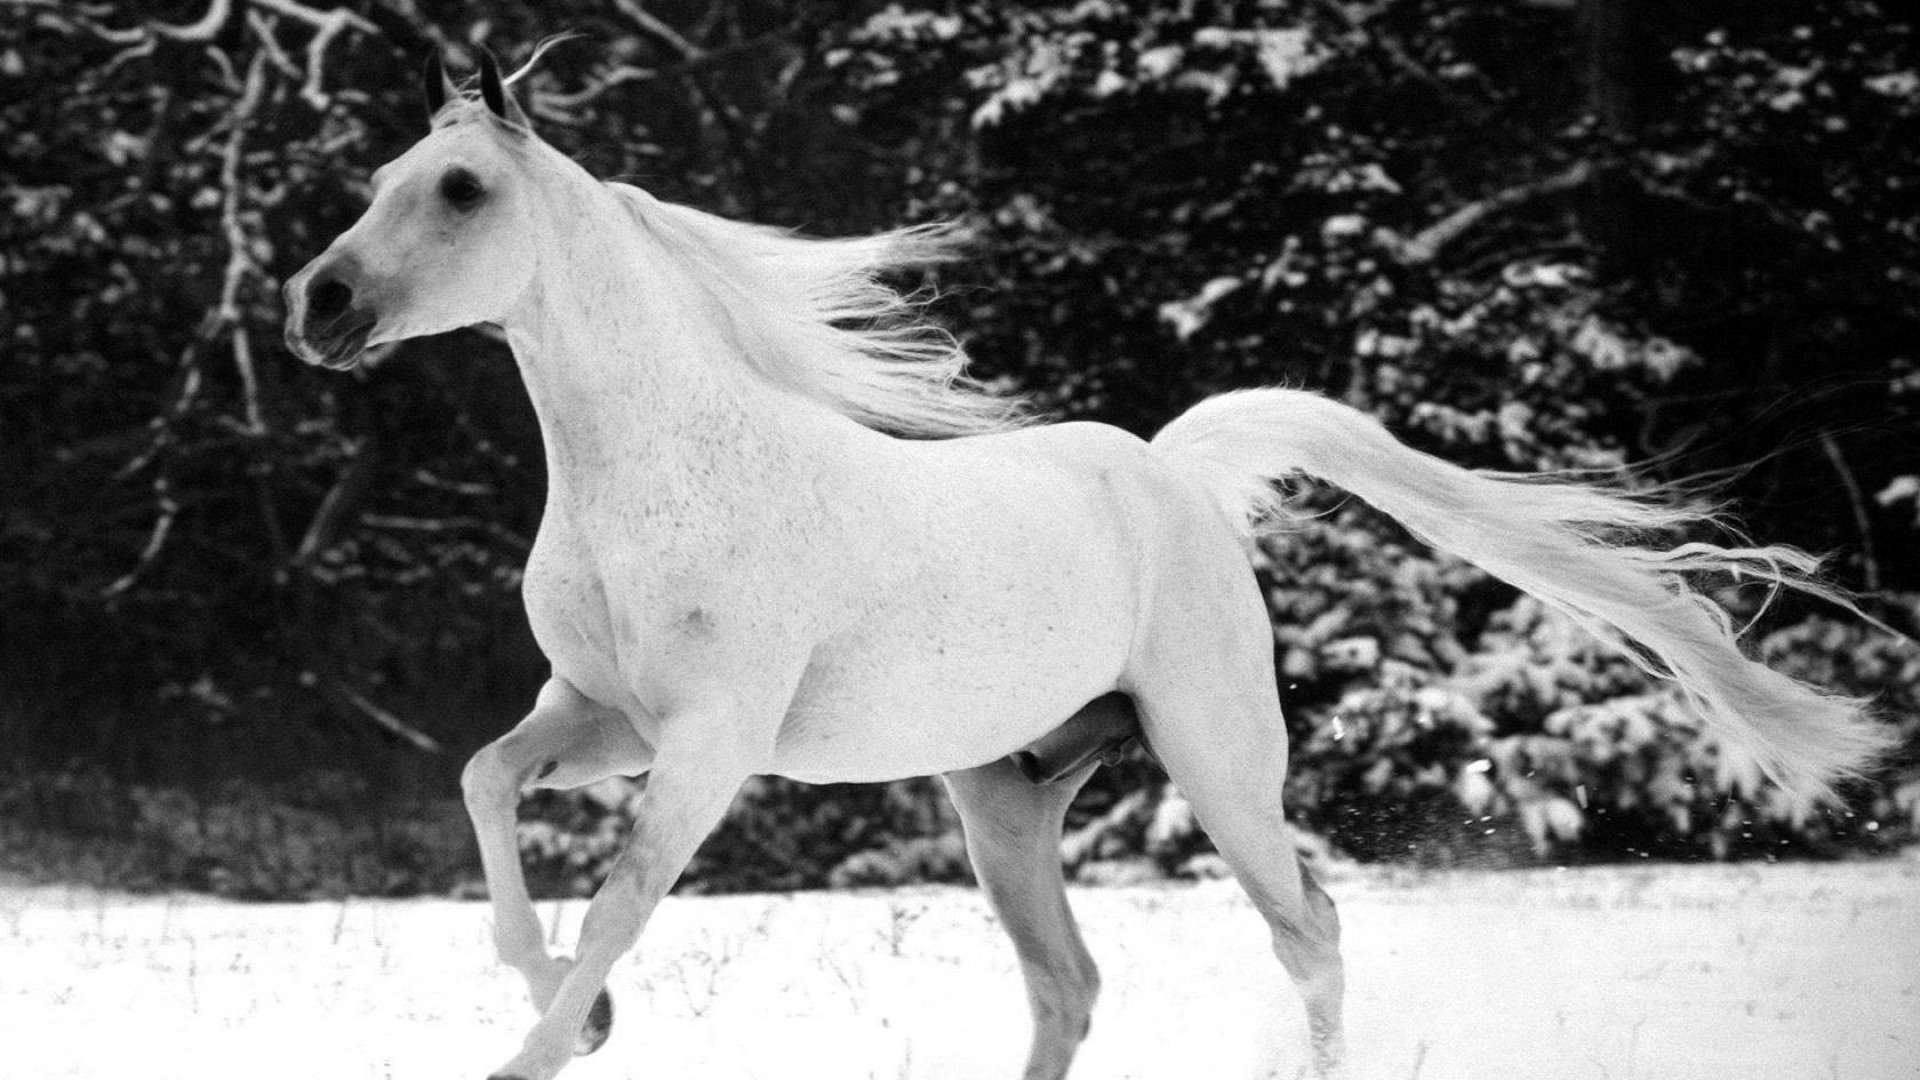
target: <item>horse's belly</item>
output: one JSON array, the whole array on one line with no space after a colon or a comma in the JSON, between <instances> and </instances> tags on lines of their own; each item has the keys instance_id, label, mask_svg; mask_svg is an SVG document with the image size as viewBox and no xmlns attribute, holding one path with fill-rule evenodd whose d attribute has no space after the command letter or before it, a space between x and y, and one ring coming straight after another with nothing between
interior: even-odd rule
<instances>
[{"instance_id":1,"label":"horse's belly","mask_svg":"<svg viewBox=\"0 0 1920 1080\"><path fill-rule=\"evenodd\" d=\"M1078 560L1033 567L1011 578L933 574L947 586L905 597L818 647L782 727L777 747L775 772L814 782L870 781L925 775L981 764L1011 752L1061 723L1087 700L1114 688L1128 661L1135 628L1134 594L1117 551L1108 559L1083 550Z\"/></svg>"},{"instance_id":2,"label":"horse's belly","mask_svg":"<svg viewBox=\"0 0 1920 1080\"><path fill-rule=\"evenodd\" d=\"M773 772L811 782L879 781L934 774L977 765L1009 753L1056 726L1089 699L1113 687L1121 665L1113 649L1077 649L1054 657L1041 647L1019 658L997 657L967 664L958 655L929 656L879 649L832 659L811 669L788 714L776 750Z\"/></svg>"}]
</instances>

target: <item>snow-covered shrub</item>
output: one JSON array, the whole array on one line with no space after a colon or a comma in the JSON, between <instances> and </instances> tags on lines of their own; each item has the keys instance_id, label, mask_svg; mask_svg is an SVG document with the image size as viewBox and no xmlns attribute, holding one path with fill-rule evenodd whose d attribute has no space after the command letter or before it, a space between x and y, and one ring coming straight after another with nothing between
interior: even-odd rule
<instances>
[{"instance_id":1,"label":"snow-covered shrub","mask_svg":"<svg viewBox=\"0 0 1920 1080\"><path fill-rule=\"evenodd\" d=\"M1300 819L1353 854L1370 858L1588 858L1670 856L1721 858L1879 848L1920 833L1920 775L1912 755L1920 729L1920 648L1851 617L1808 615L1749 642L1750 650L1783 671L1874 700L1880 715L1906 730L1909 757L1890 762L1882 783L1857 786L1848 806L1805 811L1720 748L1673 690L1531 599L1488 584L1477 572L1400 540L1353 511L1303 522L1267 545L1263 574L1276 627L1277 656L1296 749L1290 801ZM1738 616L1755 614L1756 599L1732 593L1725 598Z\"/></svg>"}]
</instances>

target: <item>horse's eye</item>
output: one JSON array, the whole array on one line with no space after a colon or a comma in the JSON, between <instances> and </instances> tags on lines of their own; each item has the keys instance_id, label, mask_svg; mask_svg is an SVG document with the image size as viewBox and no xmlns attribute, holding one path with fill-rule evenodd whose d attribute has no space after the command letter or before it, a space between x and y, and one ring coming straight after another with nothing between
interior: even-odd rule
<instances>
[{"instance_id":1,"label":"horse's eye","mask_svg":"<svg viewBox=\"0 0 1920 1080\"><path fill-rule=\"evenodd\" d=\"M471 172L462 168L454 168L442 176L440 183L440 192L443 198L456 209L465 210L474 208L486 193L478 178Z\"/></svg>"}]
</instances>

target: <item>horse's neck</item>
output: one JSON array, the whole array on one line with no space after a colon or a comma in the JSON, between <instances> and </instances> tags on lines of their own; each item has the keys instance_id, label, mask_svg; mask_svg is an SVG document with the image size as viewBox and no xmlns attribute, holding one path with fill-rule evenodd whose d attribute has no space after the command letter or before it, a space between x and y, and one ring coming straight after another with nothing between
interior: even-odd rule
<instances>
[{"instance_id":1,"label":"horse's neck","mask_svg":"<svg viewBox=\"0 0 1920 1080\"><path fill-rule=\"evenodd\" d=\"M818 448L807 429L820 423L817 407L781 395L723 352L730 344L692 297L634 256L601 239L585 239L563 266L542 274L521 314L508 324L508 334L540 422L548 460L551 511L685 514L702 505L715 511L773 497ZM611 246L604 268L585 253Z\"/></svg>"}]
</instances>

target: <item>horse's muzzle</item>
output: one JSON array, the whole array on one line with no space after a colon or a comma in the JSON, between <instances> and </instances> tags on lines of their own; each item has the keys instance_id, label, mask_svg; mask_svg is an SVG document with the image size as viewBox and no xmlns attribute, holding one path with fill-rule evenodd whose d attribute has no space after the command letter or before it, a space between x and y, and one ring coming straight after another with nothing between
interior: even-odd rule
<instances>
[{"instance_id":1,"label":"horse's muzzle","mask_svg":"<svg viewBox=\"0 0 1920 1080\"><path fill-rule=\"evenodd\" d=\"M355 303L354 291L343 278L316 262L289 280L284 290L288 314L283 335L289 350L306 362L339 371L355 367L379 318Z\"/></svg>"}]
</instances>

